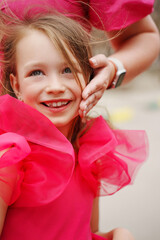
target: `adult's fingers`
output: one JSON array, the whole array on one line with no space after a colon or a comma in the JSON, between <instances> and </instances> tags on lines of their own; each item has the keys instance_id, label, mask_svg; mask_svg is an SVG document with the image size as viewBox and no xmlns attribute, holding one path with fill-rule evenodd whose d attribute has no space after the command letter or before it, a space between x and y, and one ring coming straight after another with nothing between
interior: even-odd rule
<instances>
[{"instance_id":1,"label":"adult's fingers","mask_svg":"<svg viewBox=\"0 0 160 240\"><path fill-rule=\"evenodd\" d=\"M93 57L89 59L90 64L92 68L96 69L97 68L106 67L109 63L108 58L103 54L98 54Z\"/></svg>"}]
</instances>

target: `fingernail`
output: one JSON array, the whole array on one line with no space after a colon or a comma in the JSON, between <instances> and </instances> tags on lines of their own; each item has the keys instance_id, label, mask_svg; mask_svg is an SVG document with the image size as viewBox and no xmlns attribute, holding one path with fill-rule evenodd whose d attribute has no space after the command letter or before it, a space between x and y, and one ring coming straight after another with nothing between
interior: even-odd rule
<instances>
[{"instance_id":1,"label":"fingernail","mask_svg":"<svg viewBox=\"0 0 160 240\"><path fill-rule=\"evenodd\" d=\"M96 65L97 65L97 62L95 58L92 58L90 59L93 64Z\"/></svg>"}]
</instances>

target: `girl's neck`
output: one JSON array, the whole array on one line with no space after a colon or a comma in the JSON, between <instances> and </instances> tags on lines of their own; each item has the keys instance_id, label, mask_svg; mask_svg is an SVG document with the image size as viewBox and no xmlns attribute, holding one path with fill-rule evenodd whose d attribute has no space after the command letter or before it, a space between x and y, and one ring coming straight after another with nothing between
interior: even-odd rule
<instances>
[{"instance_id":1,"label":"girl's neck","mask_svg":"<svg viewBox=\"0 0 160 240\"><path fill-rule=\"evenodd\" d=\"M68 141L72 142L73 141L71 140L76 138L80 128L79 125L80 127L80 118L78 115L77 117L73 119L72 123L67 125L64 127L57 127L57 128L68 140Z\"/></svg>"}]
</instances>

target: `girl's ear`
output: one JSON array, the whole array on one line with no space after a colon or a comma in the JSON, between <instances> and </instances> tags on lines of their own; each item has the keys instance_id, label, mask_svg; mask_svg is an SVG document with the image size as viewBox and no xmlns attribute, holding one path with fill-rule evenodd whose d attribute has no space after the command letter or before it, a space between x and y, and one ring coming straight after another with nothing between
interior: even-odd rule
<instances>
[{"instance_id":1,"label":"girl's ear","mask_svg":"<svg viewBox=\"0 0 160 240\"><path fill-rule=\"evenodd\" d=\"M10 74L10 84L14 92L17 97L18 98L20 94L19 89L19 85L17 77L13 74Z\"/></svg>"}]
</instances>

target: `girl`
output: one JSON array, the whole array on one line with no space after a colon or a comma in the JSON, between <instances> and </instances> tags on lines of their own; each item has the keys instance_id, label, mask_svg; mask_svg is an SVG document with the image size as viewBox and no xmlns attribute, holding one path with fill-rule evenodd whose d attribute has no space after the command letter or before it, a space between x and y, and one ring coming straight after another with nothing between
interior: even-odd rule
<instances>
[{"instance_id":1,"label":"girl","mask_svg":"<svg viewBox=\"0 0 160 240\"><path fill-rule=\"evenodd\" d=\"M3 94L11 94L1 96L0 113L0 151L1 156L0 161L0 217L1 239L13 240L22 239L68 240L115 239L133 239L129 233L122 229L117 229L105 234L98 232L98 201L96 196L112 194L132 182L136 171L146 157L146 136L144 131L126 131L112 130L102 117L82 122L78 114L82 91L91 78L92 70L88 60L91 56L88 35L78 23L66 17L55 14L36 15L32 17L27 16L22 20L7 18L1 11L0 15L1 23L0 29L1 39L1 50L3 54L2 65L2 78Z\"/></svg>"},{"instance_id":2,"label":"girl","mask_svg":"<svg viewBox=\"0 0 160 240\"><path fill-rule=\"evenodd\" d=\"M90 59L90 64L95 70L95 75L92 81L86 87L82 93L82 100L80 106L80 114L88 112L97 102L101 97L106 89L111 87L118 80L117 76L120 72L119 80L124 78L123 83L127 83L128 82L149 67L159 54L160 45L159 34L155 24L149 14L152 14L153 8L154 0L131 0L127 1L115 0L80 0L82 1L74 0L16 0L1 0L0 8L4 11L8 12L11 9L17 16L22 17L29 6L34 6L35 9L40 7L40 11L44 12L44 7L48 6L49 8L54 9L64 14L68 14L72 17L76 17L83 25L85 22L86 29L91 29L91 25L97 28L105 31L109 39L111 45L114 51L110 57L112 57L112 61L108 58L101 54ZM122 62L126 71L125 78L121 68L119 69L116 59ZM120 71L117 72L117 66ZM122 81L118 81L118 85Z\"/></svg>"},{"instance_id":3,"label":"girl","mask_svg":"<svg viewBox=\"0 0 160 240\"><path fill-rule=\"evenodd\" d=\"M17 16L22 17L28 6L38 7L40 5L42 6L41 11L44 11L44 7L49 6L49 8L55 9L65 14L69 14L82 22L82 24L88 22L84 25L90 30L92 25L97 28L105 31L113 48L114 52L110 57L112 57L112 61L103 55L97 55L90 59L90 64L95 70L95 75L92 81L87 85L82 94L82 100L80 106L80 115L85 108L86 113L94 106L101 97L106 89L111 87L117 78L116 74L117 72L117 68L113 62L113 58L115 58L122 62L126 70L126 72L123 83L127 83L128 82L149 67L158 55L160 47L159 34L155 24L149 15L153 10L154 0L131 0L127 1L115 0L97 0L83 0L79 1L75 0L30 0L26 1L18 0L3 0L0 6L2 10L7 12L10 8ZM119 79L123 78L124 74L120 74Z\"/></svg>"}]
</instances>

